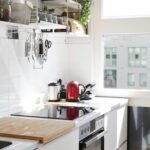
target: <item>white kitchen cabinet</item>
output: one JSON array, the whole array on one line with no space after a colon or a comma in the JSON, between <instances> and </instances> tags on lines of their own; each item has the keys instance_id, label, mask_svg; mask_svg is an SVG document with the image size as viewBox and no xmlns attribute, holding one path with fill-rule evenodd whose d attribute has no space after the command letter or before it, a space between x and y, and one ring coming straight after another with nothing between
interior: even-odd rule
<instances>
[{"instance_id":1,"label":"white kitchen cabinet","mask_svg":"<svg viewBox=\"0 0 150 150\"><path fill-rule=\"evenodd\" d=\"M43 147L43 145L38 149L41 150L78 150L79 148L79 129L74 129L74 130L65 135L58 138L53 141L49 142L49 143L44 145Z\"/></svg>"},{"instance_id":2,"label":"white kitchen cabinet","mask_svg":"<svg viewBox=\"0 0 150 150\"><path fill-rule=\"evenodd\" d=\"M127 142L123 144L118 150L127 150Z\"/></svg>"},{"instance_id":3,"label":"white kitchen cabinet","mask_svg":"<svg viewBox=\"0 0 150 150\"><path fill-rule=\"evenodd\" d=\"M105 141L103 142L105 142L104 145L105 148L103 149L108 150L114 150L116 149L117 137L117 111L115 111L117 110L113 111L109 113L105 116L105 127L107 131L107 133L104 138Z\"/></svg>"},{"instance_id":4,"label":"white kitchen cabinet","mask_svg":"<svg viewBox=\"0 0 150 150\"><path fill-rule=\"evenodd\" d=\"M125 142L126 142L127 138L127 106L124 106L120 108L112 111L107 114L106 114L105 118L106 124L105 122L105 127L108 132L107 133L105 136L105 150L117 150L115 149L123 150L127 150L126 146L121 145Z\"/></svg>"},{"instance_id":5,"label":"white kitchen cabinet","mask_svg":"<svg viewBox=\"0 0 150 150\"><path fill-rule=\"evenodd\" d=\"M117 147L115 148L119 148L121 145L122 144L127 140L127 107L123 107L117 110L117 146L116 144Z\"/></svg>"}]
</instances>

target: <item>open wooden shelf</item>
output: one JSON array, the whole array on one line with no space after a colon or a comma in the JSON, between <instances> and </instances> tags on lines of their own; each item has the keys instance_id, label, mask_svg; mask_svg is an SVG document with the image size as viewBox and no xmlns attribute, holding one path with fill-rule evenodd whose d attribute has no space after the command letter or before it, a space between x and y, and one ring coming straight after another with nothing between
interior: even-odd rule
<instances>
[{"instance_id":1,"label":"open wooden shelf","mask_svg":"<svg viewBox=\"0 0 150 150\"><path fill-rule=\"evenodd\" d=\"M57 24L49 22L42 21L39 23L33 23L28 25L24 24L14 23L10 22L0 21L0 26L7 26L18 27L28 29L55 29L53 30L58 29L65 29L68 27L65 25Z\"/></svg>"},{"instance_id":2,"label":"open wooden shelf","mask_svg":"<svg viewBox=\"0 0 150 150\"><path fill-rule=\"evenodd\" d=\"M66 29L67 27L68 26L64 25L48 22L42 21L39 22L41 23L34 23L30 24L30 27L37 29L55 29L53 30L58 29Z\"/></svg>"}]
</instances>

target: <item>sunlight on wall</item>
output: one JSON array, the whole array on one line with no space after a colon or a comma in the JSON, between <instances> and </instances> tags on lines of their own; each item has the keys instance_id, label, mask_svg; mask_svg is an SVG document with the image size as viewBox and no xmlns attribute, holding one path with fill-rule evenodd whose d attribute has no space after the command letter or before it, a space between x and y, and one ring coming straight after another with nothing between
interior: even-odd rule
<instances>
[{"instance_id":1,"label":"sunlight on wall","mask_svg":"<svg viewBox=\"0 0 150 150\"><path fill-rule=\"evenodd\" d=\"M103 0L102 3L102 18L124 18L141 17L150 17L150 11L149 7L150 5L150 1L148 0L110 0L112 1L108 0Z\"/></svg>"}]
</instances>

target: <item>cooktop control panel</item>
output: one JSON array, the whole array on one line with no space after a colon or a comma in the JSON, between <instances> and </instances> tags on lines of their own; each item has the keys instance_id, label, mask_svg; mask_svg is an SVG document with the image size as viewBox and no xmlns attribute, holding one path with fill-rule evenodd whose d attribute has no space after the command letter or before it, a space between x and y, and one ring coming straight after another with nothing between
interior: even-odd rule
<instances>
[{"instance_id":1,"label":"cooktop control panel","mask_svg":"<svg viewBox=\"0 0 150 150\"><path fill-rule=\"evenodd\" d=\"M81 140L95 132L102 129L103 131L104 127L104 116L101 116L97 118L81 126L79 130L79 139Z\"/></svg>"}]
</instances>

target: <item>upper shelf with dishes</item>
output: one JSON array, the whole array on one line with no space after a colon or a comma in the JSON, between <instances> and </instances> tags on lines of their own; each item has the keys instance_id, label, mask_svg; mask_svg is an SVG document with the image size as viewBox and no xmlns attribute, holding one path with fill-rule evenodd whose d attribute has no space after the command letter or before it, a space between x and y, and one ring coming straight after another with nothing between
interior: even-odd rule
<instances>
[{"instance_id":1,"label":"upper shelf with dishes","mask_svg":"<svg viewBox=\"0 0 150 150\"><path fill-rule=\"evenodd\" d=\"M79 11L83 8L82 7L81 4L76 0L43 0L43 4L50 5L54 7L66 7L67 8L68 6L69 11L76 11L74 12Z\"/></svg>"},{"instance_id":2,"label":"upper shelf with dishes","mask_svg":"<svg viewBox=\"0 0 150 150\"><path fill-rule=\"evenodd\" d=\"M28 28L38 29L42 29L42 31L49 32L57 32L55 33L65 32L77 35L85 35L88 33L87 26L89 20L90 12L91 0L0 0L0 19L1 23L6 22L10 23L10 25L18 25L22 24Z\"/></svg>"}]
</instances>

